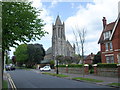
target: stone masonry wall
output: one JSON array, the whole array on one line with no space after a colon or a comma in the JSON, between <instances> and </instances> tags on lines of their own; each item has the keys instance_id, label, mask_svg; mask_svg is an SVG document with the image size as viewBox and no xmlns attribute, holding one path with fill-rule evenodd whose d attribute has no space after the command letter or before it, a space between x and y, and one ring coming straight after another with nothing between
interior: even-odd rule
<instances>
[{"instance_id":1,"label":"stone masonry wall","mask_svg":"<svg viewBox=\"0 0 120 90\"><path fill-rule=\"evenodd\" d=\"M118 68L97 68L97 74L95 75L101 76L114 77L118 77Z\"/></svg>"},{"instance_id":2,"label":"stone masonry wall","mask_svg":"<svg viewBox=\"0 0 120 90\"><path fill-rule=\"evenodd\" d=\"M59 72L68 73L78 74L82 74L82 68L69 68L63 67L59 67Z\"/></svg>"}]
</instances>

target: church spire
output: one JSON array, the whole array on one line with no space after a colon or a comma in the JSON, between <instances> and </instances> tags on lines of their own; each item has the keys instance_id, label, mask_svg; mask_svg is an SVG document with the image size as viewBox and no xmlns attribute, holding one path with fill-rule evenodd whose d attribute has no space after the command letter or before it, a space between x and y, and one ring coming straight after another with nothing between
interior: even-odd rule
<instances>
[{"instance_id":1,"label":"church spire","mask_svg":"<svg viewBox=\"0 0 120 90\"><path fill-rule=\"evenodd\" d=\"M58 15L56 20L55 25L62 25L59 15Z\"/></svg>"}]
</instances>

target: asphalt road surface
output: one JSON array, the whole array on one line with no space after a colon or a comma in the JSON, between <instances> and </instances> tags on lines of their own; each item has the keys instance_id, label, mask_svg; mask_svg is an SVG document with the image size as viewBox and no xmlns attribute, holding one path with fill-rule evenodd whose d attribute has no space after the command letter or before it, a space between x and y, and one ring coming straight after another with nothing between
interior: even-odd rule
<instances>
[{"instance_id":1,"label":"asphalt road surface","mask_svg":"<svg viewBox=\"0 0 120 90\"><path fill-rule=\"evenodd\" d=\"M12 71L8 71L8 72L13 80L15 84L16 87L19 88L111 88L107 86L97 85L95 84L82 82L73 80L66 79L52 76L48 75L46 75L32 71L17 69L19 70Z\"/></svg>"}]
</instances>

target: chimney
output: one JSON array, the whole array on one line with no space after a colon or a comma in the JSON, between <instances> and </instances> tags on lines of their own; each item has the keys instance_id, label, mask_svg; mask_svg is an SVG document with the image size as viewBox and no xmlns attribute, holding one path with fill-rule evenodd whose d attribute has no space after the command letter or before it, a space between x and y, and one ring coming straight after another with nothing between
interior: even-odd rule
<instances>
[{"instance_id":1,"label":"chimney","mask_svg":"<svg viewBox=\"0 0 120 90\"><path fill-rule=\"evenodd\" d=\"M104 16L102 20L103 22L103 29L105 29L106 23L107 25L106 18Z\"/></svg>"},{"instance_id":2,"label":"chimney","mask_svg":"<svg viewBox=\"0 0 120 90\"><path fill-rule=\"evenodd\" d=\"M120 0L118 3L118 16L120 12Z\"/></svg>"}]
</instances>

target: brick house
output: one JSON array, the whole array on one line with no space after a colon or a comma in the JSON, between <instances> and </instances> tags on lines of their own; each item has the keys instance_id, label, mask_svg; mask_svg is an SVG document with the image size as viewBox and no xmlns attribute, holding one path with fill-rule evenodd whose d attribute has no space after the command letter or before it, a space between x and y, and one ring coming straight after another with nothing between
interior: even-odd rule
<instances>
[{"instance_id":1,"label":"brick house","mask_svg":"<svg viewBox=\"0 0 120 90\"><path fill-rule=\"evenodd\" d=\"M101 53L102 63L120 63L120 13L119 13L116 21L108 24L107 25L107 21L105 17L104 16L102 20L103 22L103 29L102 33L98 42L99 45L100 43Z\"/></svg>"},{"instance_id":2,"label":"brick house","mask_svg":"<svg viewBox=\"0 0 120 90\"><path fill-rule=\"evenodd\" d=\"M89 54L84 60L84 64L92 64L93 63L94 55L93 53Z\"/></svg>"}]
</instances>

